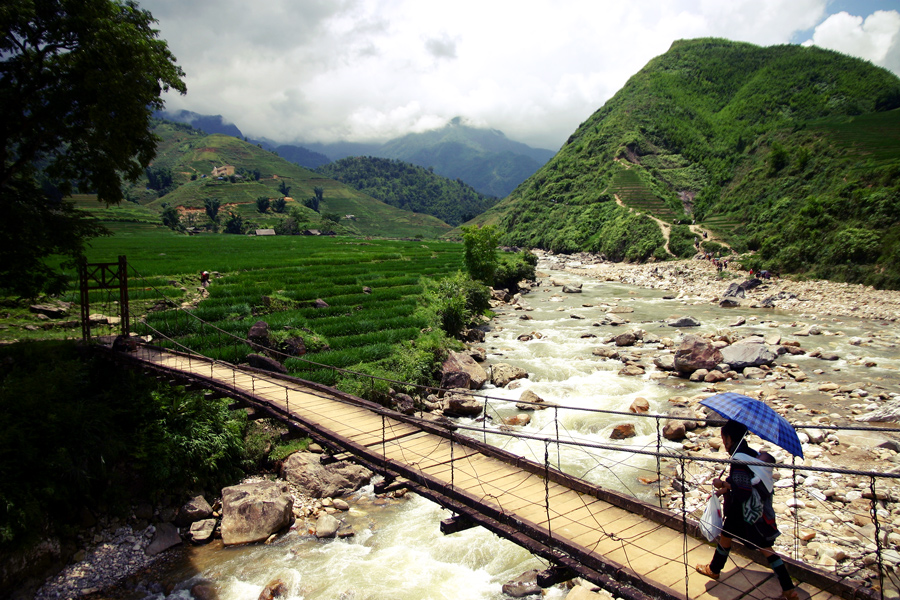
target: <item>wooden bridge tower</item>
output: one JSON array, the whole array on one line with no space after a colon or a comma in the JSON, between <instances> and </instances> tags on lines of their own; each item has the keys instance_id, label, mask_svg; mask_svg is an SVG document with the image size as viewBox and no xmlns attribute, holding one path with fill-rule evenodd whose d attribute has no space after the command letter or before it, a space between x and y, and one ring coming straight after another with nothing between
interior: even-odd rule
<instances>
[{"instance_id":1,"label":"wooden bridge tower","mask_svg":"<svg viewBox=\"0 0 900 600\"><path fill-rule=\"evenodd\" d=\"M126 255L119 255L118 262L110 263L94 263L80 262L78 268L80 284L81 314L81 319L83 339L86 343L90 338L90 308L89 291L94 290L100 290L119 289L119 299L121 334L125 336L129 336L129 304Z\"/></svg>"}]
</instances>

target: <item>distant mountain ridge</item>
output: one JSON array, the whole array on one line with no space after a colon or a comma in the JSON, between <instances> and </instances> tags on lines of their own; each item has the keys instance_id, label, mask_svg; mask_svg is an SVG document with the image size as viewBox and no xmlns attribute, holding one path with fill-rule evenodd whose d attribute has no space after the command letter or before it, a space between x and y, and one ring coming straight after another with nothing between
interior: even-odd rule
<instances>
[{"instance_id":1,"label":"distant mountain ridge","mask_svg":"<svg viewBox=\"0 0 900 600\"><path fill-rule=\"evenodd\" d=\"M347 142L296 144L281 144L268 140L247 140L268 150L274 151L289 161L311 169L316 169L330 162L353 156L368 156L400 160L427 168L433 168L434 172L450 179L460 179L482 194L499 198L503 198L556 154L551 150L536 148L511 140L498 130L472 127L464 124L462 118L456 116L444 127L424 132L408 134L382 144ZM244 139L236 125L226 123L220 115L211 116L184 111L158 113L158 117L191 125L208 133L220 133Z\"/></svg>"},{"instance_id":2,"label":"distant mountain ridge","mask_svg":"<svg viewBox=\"0 0 900 600\"><path fill-rule=\"evenodd\" d=\"M402 209L434 216L451 225L458 225L485 211L496 203L497 199L477 193L472 187L458 179L453 180L440 176L426 168L398 160L373 157L347 157L320 167L317 172L348 185L383 202Z\"/></svg>"},{"instance_id":3,"label":"distant mountain ridge","mask_svg":"<svg viewBox=\"0 0 900 600\"><path fill-rule=\"evenodd\" d=\"M653 59L571 135L558 154L502 201L473 222L498 224L507 244L543 248L561 252L595 251L613 260L637 261L694 255L697 241L715 251L722 248L704 241L689 227L692 220L718 235L740 253L748 253L744 265L900 289L900 79L888 71L861 60L816 47L786 46L761 47L718 38L676 41L666 53ZM646 215L668 222L668 241L662 228Z\"/></svg>"}]
</instances>

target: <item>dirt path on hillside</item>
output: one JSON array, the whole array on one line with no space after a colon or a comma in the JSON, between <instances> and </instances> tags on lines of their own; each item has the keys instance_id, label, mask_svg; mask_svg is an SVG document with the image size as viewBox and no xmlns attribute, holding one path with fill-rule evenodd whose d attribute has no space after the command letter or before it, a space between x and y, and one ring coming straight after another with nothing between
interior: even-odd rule
<instances>
[{"instance_id":1,"label":"dirt path on hillside","mask_svg":"<svg viewBox=\"0 0 900 600\"><path fill-rule=\"evenodd\" d=\"M731 246L720 237L710 230L699 225L693 224L689 226L691 231L701 239L701 241L709 241L714 242L724 247L733 252ZM703 237L705 232L708 237Z\"/></svg>"},{"instance_id":2,"label":"dirt path on hillside","mask_svg":"<svg viewBox=\"0 0 900 600\"><path fill-rule=\"evenodd\" d=\"M675 254L670 250L669 246L671 226L667 223L655 217L651 214L644 212L643 214L658 224L665 241L664 247L666 251L670 256L675 257ZM614 194L615 201L620 206L629 210L630 212L635 210L635 209L626 205L620 198L618 194Z\"/></svg>"}]
</instances>

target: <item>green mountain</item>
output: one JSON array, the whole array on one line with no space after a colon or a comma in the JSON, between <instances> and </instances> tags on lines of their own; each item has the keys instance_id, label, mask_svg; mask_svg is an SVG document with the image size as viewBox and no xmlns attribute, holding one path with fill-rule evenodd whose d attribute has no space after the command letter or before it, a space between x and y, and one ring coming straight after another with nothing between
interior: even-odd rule
<instances>
[{"instance_id":1,"label":"green mountain","mask_svg":"<svg viewBox=\"0 0 900 600\"><path fill-rule=\"evenodd\" d=\"M470 127L463 124L458 116L442 128L419 133L409 134L386 143L372 154L380 157L396 159L426 167L432 167L437 174L453 179L459 179L467 183L481 193L497 197L504 197L548 160L553 154L550 150L535 149L521 143L510 140L500 131Z\"/></svg>"},{"instance_id":2,"label":"green mountain","mask_svg":"<svg viewBox=\"0 0 900 600\"><path fill-rule=\"evenodd\" d=\"M755 253L744 262L773 270L900 288L900 92L900 78L867 62L815 47L779 46L765 48L718 39L676 41L668 52L652 60L612 98L578 128L555 157L496 206L473 222L498 224L506 234L505 243L565 251L600 251L613 260L643 260L692 255L695 236L687 224L694 220L740 252ZM667 250L662 228L650 215L672 226Z\"/></svg>"},{"instance_id":3,"label":"green mountain","mask_svg":"<svg viewBox=\"0 0 900 600\"><path fill-rule=\"evenodd\" d=\"M318 173L349 185L362 192L397 208L432 215L452 225L458 225L482 213L496 203L496 198L483 196L460 180L452 180L439 176L429 169L396 160L371 157L348 157L318 168Z\"/></svg>"},{"instance_id":4,"label":"green mountain","mask_svg":"<svg viewBox=\"0 0 900 600\"><path fill-rule=\"evenodd\" d=\"M395 208L344 184L287 161L276 154L231 136L219 134L207 135L186 124L156 120L154 131L160 139L157 155L148 172L148 176L126 192L130 201L162 213L165 206L176 207L186 224L202 227L208 224L205 208L206 200L218 199L220 221L232 213L241 216L247 229L276 228L288 218L293 218L307 228L326 228L342 232L384 237L439 236L450 229L449 225L432 216ZM285 199L285 210L279 214L270 209L261 214L257 205L257 198ZM316 196L317 187L322 191L322 197L318 212L306 207L305 201ZM234 168L223 174L213 174L213 168L227 166ZM331 222L323 223L323 217L329 217Z\"/></svg>"}]
</instances>

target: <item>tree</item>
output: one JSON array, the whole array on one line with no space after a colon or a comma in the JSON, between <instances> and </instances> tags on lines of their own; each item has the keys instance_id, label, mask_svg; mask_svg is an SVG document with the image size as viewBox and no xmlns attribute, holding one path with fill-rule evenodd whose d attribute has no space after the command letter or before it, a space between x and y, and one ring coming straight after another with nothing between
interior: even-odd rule
<instances>
[{"instance_id":1,"label":"tree","mask_svg":"<svg viewBox=\"0 0 900 600\"><path fill-rule=\"evenodd\" d=\"M277 198L272 200L271 205L274 212L279 213L284 213L287 205L285 198Z\"/></svg>"},{"instance_id":2,"label":"tree","mask_svg":"<svg viewBox=\"0 0 900 600\"><path fill-rule=\"evenodd\" d=\"M267 212L270 206L270 199L265 196L257 197L256 202L257 211L261 213Z\"/></svg>"},{"instance_id":3,"label":"tree","mask_svg":"<svg viewBox=\"0 0 900 600\"><path fill-rule=\"evenodd\" d=\"M162 221L164 225L174 230L179 229L181 225L180 214L177 208L168 204L164 204L161 216Z\"/></svg>"},{"instance_id":4,"label":"tree","mask_svg":"<svg viewBox=\"0 0 900 600\"><path fill-rule=\"evenodd\" d=\"M493 224L479 228L474 226L470 227L462 227L464 247L464 263L471 277L488 285L492 285L498 264L497 246L501 235Z\"/></svg>"},{"instance_id":5,"label":"tree","mask_svg":"<svg viewBox=\"0 0 900 600\"><path fill-rule=\"evenodd\" d=\"M165 106L160 94L173 88L184 94L183 73L163 40L159 40L152 15L130 0L7 0L0 12L0 161L0 288L26 296L59 288L63 277L44 263L46 257L59 253L72 262L83 256L85 240L105 233L105 229L65 199L74 190L96 193L99 201L114 205L123 199L123 181L136 181L145 171L155 154L157 139L150 131L151 114Z\"/></svg>"},{"instance_id":6,"label":"tree","mask_svg":"<svg viewBox=\"0 0 900 600\"><path fill-rule=\"evenodd\" d=\"M210 220L214 223L218 222L218 213L220 206L220 202L218 198L205 198L204 201L204 205L205 211Z\"/></svg>"},{"instance_id":7,"label":"tree","mask_svg":"<svg viewBox=\"0 0 900 600\"><path fill-rule=\"evenodd\" d=\"M279 180L279 186L278 188L280 192L281 193L285 196L289 196L291 187L287 185L284 179Z\"/></svg>"},{"instance_id":8,"label":"tree","mask_svg":"<svg viewBox=\"0 0 900 600\"><path fill-rule=\"evenodd\" d=\"M231 234L244 234L244 223L243 219L239 214L229 211L229 216L224 225L224 232Z\"/></svg>"}]
</instances>

